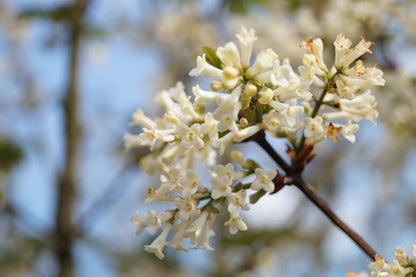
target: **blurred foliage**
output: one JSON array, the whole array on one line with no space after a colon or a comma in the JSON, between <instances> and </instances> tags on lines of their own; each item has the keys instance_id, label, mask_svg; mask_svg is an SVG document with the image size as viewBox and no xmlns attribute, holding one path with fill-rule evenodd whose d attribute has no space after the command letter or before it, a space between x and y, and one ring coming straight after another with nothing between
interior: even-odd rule
<instances>
[{"instance_id":1,"label":"blurred foliage","mask_svg":"<svg viewBox=\"0 0 416 277\"><path fill-rule=\"evenodd\" d=\"M22 19L42 19L54 22L55 23L57 23L62 22L70 19L72 7L70 6L62 6L55 8L51 9L35 8L28 8L24 10L19 13L19 18Z\"/></svg>"},{"instance_id":2,"label":"blurred foliage","mask_svg":"<svg viewBox=\"0 0 416 277\"><path fill-rule=\"evenodd\" d=\"M11 140L3 137L0 137L0 171L8 171L22 160L23 156L23 152L20 146L15 143Z\"/></svg>"},{"instance_id":3,"label":"blurred foliage","mask_svg":"<svg viewBox=\"0 0 416 277\"><path fill-rule=\"evenodd\" d=\"M228 8L231 12L244 14L246 13L252 8L256 6L267 6L270 0L224 0L224 6L228 7Z\"/></svg>"}]
</instances>

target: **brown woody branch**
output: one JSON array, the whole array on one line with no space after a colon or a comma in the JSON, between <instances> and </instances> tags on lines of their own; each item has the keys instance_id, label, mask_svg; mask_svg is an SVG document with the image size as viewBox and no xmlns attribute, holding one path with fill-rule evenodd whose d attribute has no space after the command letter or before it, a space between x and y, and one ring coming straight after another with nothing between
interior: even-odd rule
<instances>
[{"instance_id":1,"label":"brown woody branch","mask_svg":"<svg viewBox=\"0 0 416 277\"><path fill-rule=\"evenodd\" d=\"M66 144L65 155L65 167L59 178L57 189L57 208L55 222L54 240L55 254L57 258L59 266L58 276L73 276L73 242L76 232L73 222L73 213L75 201L77 184L77 162L79 149L80 131L80 125L78 115L78 108L79 104L78 97L78 86L79 51L82 33L83 33L83 19L88 0L76 0L70 8L69 13L70 42L69 53L70 58L67 89L63 105L65 125L65 140Z\"/></svg>"},{"instance_id":2,"label":"brown woody branch","mask_svg":"<svg viewBox=\"0 0 416 277\"><path fill-rule=\"evenodd\" d=\"M338 217L325 200L317 193L313 187L305 182L301 176L303 168L303 166L300 167L296 164L289 165L274 149L267 141L263 131L252 137L252 139L260 145L286 173L285 181L283 185L290 185L292 184L299 188L327 217L356 243L372 260L375 260L375 256L377 253L363 238ZM282 182L275 180L276 191L282 189Z\"/></svg>"}]
</instances>

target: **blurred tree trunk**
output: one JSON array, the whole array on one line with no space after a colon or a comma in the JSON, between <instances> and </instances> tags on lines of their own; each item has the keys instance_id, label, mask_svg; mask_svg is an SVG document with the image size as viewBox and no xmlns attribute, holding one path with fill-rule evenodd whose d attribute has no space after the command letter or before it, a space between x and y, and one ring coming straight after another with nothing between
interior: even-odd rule
<instances>
[{"instance_id":1,"label":"blurred tree trunk","mask_svg":"<svg viewBox=\"0 0 416 277\"><path fill-rule=\"evenodd\" d=\"M58 182L57 197L57 210L55 222L55 252L59 266L59 276L72 276L73 262L73 242L76 231L73 222L73 214L76 192L78 175L77 170L78 153L81 130L78 115L78 83L79 53L81 38L83 30L83 18L87 4L87 0L76 0L69 11L69 30L70 34L69 47L69 54L70 58L67 89L63 105L65 125L65 139L66 143L65 156L65 164L64 171L61 175Z\"/></svg>"}]
</instances>

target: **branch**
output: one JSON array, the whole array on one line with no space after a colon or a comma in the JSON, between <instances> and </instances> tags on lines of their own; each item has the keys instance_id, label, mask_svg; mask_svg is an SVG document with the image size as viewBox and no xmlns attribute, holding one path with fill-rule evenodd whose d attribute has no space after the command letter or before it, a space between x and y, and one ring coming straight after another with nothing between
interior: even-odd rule
<instances>
[{"instance_id":1,"label":"branch","mask_svg":"<svg viewBox=\"0 0 416 277\"><path fill-rule=\"evenodd\" d=\"M73 260L73 242L76 231L72 220L76 194L77 172L77 161L79 149L80 129L80 125L78 115L78 70L79 60L78 56L83 28L83 18L87 4L87 0L76 0L71 8L69 25L70 29L70 45L69 54L70 58L67 89L63 105L65 125L65 140L66 144L65 153L65 165L64 170L59 179L57 189L57 208L55 222L55 230L54 234L55 242L55 254L57 258L59 266L58 276L72 276Z\"/></svg>"},{"instance_id":2,"label":"branch","mask_svg":"<svg viewBox=\"0 0 416 277\"><path fill-rule=\"evenodd\" d=\"M267 141L265 137L265 133L262 129L262 131L258 133L251 138L251 140L253 140L263 148L273 159L287 174L292 173L293 171L292 167L288 164L284 160L274 149Z\"/></svg>"},{"instance_id":3,"label":"branch","mask_svg":"<svg viewBox=\"0 0 416 277\"><path fill-rule=\"evenodd\" d=\"M375 260L375 256L377 253L365 240L341 220L329 206L327 202L316 192L312 186L308 184L302 179L301 174L302 172L297 170L297 167L288 165L266 140L263 131L262 134L256 135L251 139L258 143L273 159L286 173L287 175L285 183L287 185L293 184L297 187L320 209L330 220L353 240L372 260ZM275 180L274 180L276 187L283 185Z\"/></svg>"},{"instance_id":4,"label":"branch","mask_svg":"<svg viewBox=\"0 0 416 277\"><path fill-rule=\"evenodd\" d=\"M300 189L322 212L338 227L354 241L370 258L370 259L375 260L375 256L377 253L360 235L353 230L336 215L334 211L330 208L328 204L315 190L312 186L308 184L300 177L295 177L293 180L294 185Z\"/></svg>"}]
</instances>

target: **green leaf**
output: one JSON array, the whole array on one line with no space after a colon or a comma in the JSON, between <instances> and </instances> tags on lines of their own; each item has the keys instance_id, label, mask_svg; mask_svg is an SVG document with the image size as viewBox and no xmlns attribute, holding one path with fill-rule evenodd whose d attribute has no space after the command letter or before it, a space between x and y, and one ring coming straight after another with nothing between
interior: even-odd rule
<instances>
[{"instance_id":1,"label":"green leaf","mask_svg":"<svg viewBox=\"0 0 416 277\"><path fill-rule=\"evenodd\" d=\"M256 168L260 168L260 165L255 161L251 159L247 159L246 162L246 164L242 167L245 169L253 170L253 172Z\"/></svg>"},{"instance_id":2,"label":"green leaf","mask_svg":"<svg viewBox=\"0 0 416 277\"><path fill-rule=\"evenodd\" d=\"M71 11L69 7L65 6L52 9L31 8L24 10L23 11L19 13L19 18L26 19L31 19L35 18L35 19L39 18L52 21L53 22L61 22L68 19L70 17L70 13Z\"/></svg>"},{"instance_id":3,"label":"green leaf","mask_svg":"<svg viewBox=\"0 0 416 277\"><path fill-rule=\"evenodd\" d=\"M258 191L250 196L250 203L253 204L254 204L259 201L258 200L266 194L266 191L265 191L261 189L261 190Z\"/></svg>"},{"instance_id":4,"label":"green leaf","mask_svg":"<svg viewBox=\"0 0 416 277\"><path fill-rule=\"evenodd\" d=\"M10 140L3 138L0 137L0 171L2 170L7 171L11 169L11 168L19 163L23 157L23 152L21 148L16 144Z\"/></svg>"},{"instance_id":5,"label":"green leaf","mask_svg":"<svg viewBox=\"0 0 416 277\"><path fill-rule=\"evenodd\" d=\"M250 9L254 7L259 7L261 6L267 8L267 5L268 7L270 1L268 0L225 0L225 4L229 9L231 12L236 13L244 14L249 12Z\"/></svg>"},{"instance_id":6,"label":"green leaf","mask_svg":"<svg viewBox=\"0 0 416 277\"><path fill-rule=\"evenodd\" d=\"M212 48L205 46L203 47L203 51L206 55L206 61L213 66L220 69L224 66L222 62L218 57L216 53Z\"/></svg>"}]
</instances>

